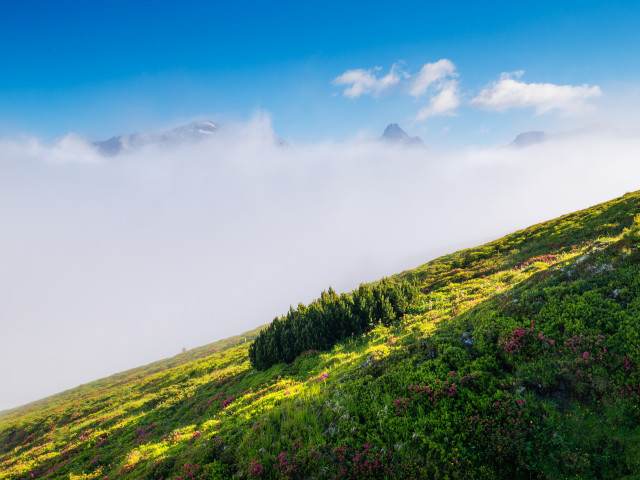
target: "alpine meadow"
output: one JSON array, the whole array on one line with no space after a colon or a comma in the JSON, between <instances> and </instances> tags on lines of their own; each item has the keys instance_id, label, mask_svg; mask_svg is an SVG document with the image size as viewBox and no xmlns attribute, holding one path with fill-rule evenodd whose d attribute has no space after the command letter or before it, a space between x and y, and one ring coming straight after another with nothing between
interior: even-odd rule
<instances>
[{"instance_id":1,"label":"alpine meadow","mask_svg":"<svg viewBox=\"0 0 640 480\"><path fill-rule=\"evenodd\" d=\"M60 478L79 479L218 479L229 478L266 479L388 479L637 478L640 459L640 191L522 230L481 246L453 253L340 296L330 289L309 305L301 305L264 327L55 395L22 408L3 412L0 422L0 479ZM319 329L306 335L297 326Z\"/></svg>"}]
</instances>

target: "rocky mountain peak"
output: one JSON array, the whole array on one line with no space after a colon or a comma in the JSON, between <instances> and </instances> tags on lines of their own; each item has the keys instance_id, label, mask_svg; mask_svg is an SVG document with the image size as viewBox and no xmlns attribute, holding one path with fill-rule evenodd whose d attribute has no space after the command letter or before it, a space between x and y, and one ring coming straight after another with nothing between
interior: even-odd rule
<instances>
[{"instance_id":1,"label":"rocky mountain peak","mask_svg":"<svg viewBox=\"0 0 640 480\"><path fill-rule=\"evenodd\" d=\"M418 144L422 145L423 143L422 139L416 136L412 137L407 134L397 123L391 123L386 127L382 136L382 140L390 143L413 144Z\"/></svg>"}]
</instances>

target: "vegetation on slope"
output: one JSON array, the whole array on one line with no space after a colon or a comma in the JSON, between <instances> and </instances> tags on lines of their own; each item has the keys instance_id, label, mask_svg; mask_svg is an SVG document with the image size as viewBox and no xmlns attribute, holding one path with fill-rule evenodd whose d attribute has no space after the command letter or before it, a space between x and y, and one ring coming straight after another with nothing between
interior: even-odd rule
<instances>
[{"instance_id":1,"label":"vegetation on slope","mask_svg":"<svg viewBox=\"0 0 640 480\"><path fill-rule=\"evenodd\" d=\"M264 370L278 363L292 363L299 354L316 349L327 350L344 338L369 332L379 323L388 326L396 319L404 316L419 293L418 288L404 279L397 281L383 280L374 285L362 285L352 293L339 295L331 288L308 306L301 304L294 310L292 306L286 315L276 319L261 331L249 349L249 359L252 367Z\"/></svg>"},{"instance_id":2,"label":"vegetation on slope","mask_svg":"<svg viewBox=\"0 0 640 480\"><path fill-rule=\"evenodd\" d=\"M610 202L529 228L480 247L445 256L397 276L418 283L422 292L405 316L337 343L331 350L304 352L290 364L277 364L262 372L250 367L247 342L163 370L134 372L115 381L102 380L0 418L0 478L144 479L267 478L445 478L454 479L533 478L638 478L640 467L640 221L640 191Z\"/></svg>"}]
</instances>

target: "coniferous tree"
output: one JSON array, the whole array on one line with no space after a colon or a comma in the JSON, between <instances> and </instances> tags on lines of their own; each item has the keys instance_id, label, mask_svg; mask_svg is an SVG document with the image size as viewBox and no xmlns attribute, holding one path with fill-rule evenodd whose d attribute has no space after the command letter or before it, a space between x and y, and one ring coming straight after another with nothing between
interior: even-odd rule
<instances>
[{"instance_id":1,"label":"coniferous tree","mask_svg":"<svg viewBox=\"0 0 640 480\"><path fill-rule=\"evenodd\" d=\"M258 336L249 349L249 359L253 367L262 370L280 362L291 362L301 353L307 350L326 350L342 339L357 334L368 332L379 322L388 325L405 314L419 293L417 287L404 280L397 282L384 279L374 285L362 285L353 293L339 295L330 287L327 291L323 291L318 299L308 305L299 304L297 309L290 308L287 314L280 318L276 317Z\"/></svg>"}]
</instances>

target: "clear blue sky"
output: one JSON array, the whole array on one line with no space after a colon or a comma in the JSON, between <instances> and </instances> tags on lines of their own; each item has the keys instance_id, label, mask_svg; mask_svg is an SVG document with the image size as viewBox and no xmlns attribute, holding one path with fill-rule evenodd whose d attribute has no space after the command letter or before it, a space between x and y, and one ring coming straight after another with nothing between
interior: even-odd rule
<instances>
[{"instance_id":1,"label":"clear blue sky","mask_svg":"<svg viewBox=\"0 0 640 480\"><path fill-rule=\"evenodd\" d=\"M602 112L604 104L628 104L621 92L634 93L640 79L640 6L635 2L556 1L520 2L245 2L216 2L62 1L7 0L3 5L0 23L0 138L26 133L52 140L72 131L97 139L120 133L158 128L199 117L221 122L249 117L257 108L270 112L276 132L290 142L348 138L361 130L377 132L393 121L437 144L441 135L481 142L483 132L496 142L522 130L579 126L590 119L553 110L536 116L535 107L511 108L503 113L467 105L483 88L499 80L501 73L524 70L521 82L598 86L603 93L586 101ZM395 92L347 98L332 80L348 70L380 68L381 77L398 61L402 70L414 76L424 64L448 58L456 67L460 105L455 111L415 121L415 113L429 100Z\"/></svg>"}]
</instances>

